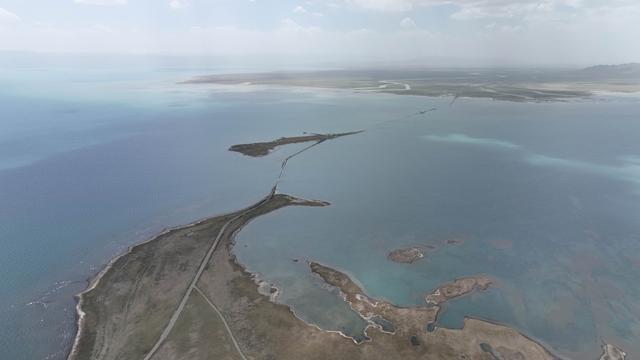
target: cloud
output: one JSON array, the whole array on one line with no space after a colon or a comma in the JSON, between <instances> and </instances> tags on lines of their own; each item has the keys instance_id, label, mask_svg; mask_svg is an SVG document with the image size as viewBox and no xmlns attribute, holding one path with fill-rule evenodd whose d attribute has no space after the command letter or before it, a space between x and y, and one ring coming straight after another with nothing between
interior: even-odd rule
<instances>
[{"instance_id":1,"label":"cloud","mask_svg":"<svg viewBox=\"0 0 640 360\"><path fill-rule=\"evenodd\" d=\"M89 5L109 6L118 5L126 5L128 2L128 0L74 0L74 2L78 4Z\"/></svg>"},{"instance_id":2,"label":"cloud","mask_svg":"<svg viewBox=\"0 0 640 360\"><path fill-rule=\"evenodd\" d=\"M423 138L431 141L460 144L479 146L489 147L499 149L512 149L512 150L521 148L519 145L506 141L488 138L481 138L471 137L464 134L449 134L445 135L429 135L423 136Z\"/></svg>"},{"instance_id":3,"label":"cloud","mask_svg":"<svg viewBox=\"0 0 640 360\"><path fill-rule=\"evenodd\" d=\"M282 31L288 32L311 33L318 33L322 31L319 27L311 26L304 26L289 18L285 18L281 23L279 28L276 32L284 32Z\"/></svg>"},{"instance_id":4,"label":"cloud","mask_svg":"<svg viewBox=\"0 0 640 360\"><path fill-rule=\"evenodd\" d=\"M408 12L421 7L429 7L443 5L456 7L450 18L457 20L471 20L489 18L520 18L525 19L538 18L544 18L548 15L555 17L558 13L570 16L577 13L603 12L619 9L631 10L637 14L640 9L640 3L634 0L341 0L333 3L340 3L354 9L360 9L387 12Z\"/></svg>"},{"instance_id":5,"label":"cloud","mask_svg":"<svg viewBox=\"0 0 640 360\"><path fill-rule=\"evenodd\" d=\"M219 33L217 23L206 23L204 19L167 19L155 17L149 21L136 21L144 14L133 13L128 18L118 18L111 14L93 14L79 23L53 13L47 21L59 29L55 32L46 32L34 22L21 21L20 26L0 25L0 49L69 52L165 53L184 54L305 56L306 61L324 62L329 61L357 63L369 65L390 61L429 65L495 66L500 65L572 65L585 66L601 63L635 62L640 58L640 47L629 45L637 43L637 35L640 31L640 2L632 0L454 0L304 0L286 8L291 19L280 22L275 12L255 11L246 15L244 7L226 9L224 14L237 12L239 16L223 16L222 24L236 26ZM422 29L423 23L417 19L429 18L428 13L444 17L456 14L457 18L429 23L429 32ZM314 26L314 10L331 14L331 21L322 22L323 29ZM89 31L86 24L97 24L113 27L114 33ZM84 3L101 4L124 4L126 0L78 0ZM220 7L205 4L219 2L198 2L200 12L214 11ZM167 8L172 1L196 5L192 0L161 0L156 3ZM195 24L209 31L193 34L189 29ZM15 21L15 17L4 14L2 24ZM267 1L255 1L254 6L269 6ZM307 13L295 11L299 4ZM411 20L417 21L418 28L412 28ZM449 4L438 9L431 8L445 3Z\"/></svg>"},{"instance_id":6,"label":"cloud","mask_svg":"<svg viewBox=\"0 0 640 360\"><path fill-rule=\"evenodd\" d=\"M313 11L309 11L309 10L302 6L297 6L291 11L294 13L298 14L311 15L317 17L322 17L323 15L322 13Z\"/></svg>"},{"instance_id":7,"label":"cloud","mask_svg":"<svg viewBox=\"0 0 640 360\"><path fill-rule=\"evenodd\" d=\"M369 10L382 11L403 12L411 10L414 6L415 0L344 0L349 6L357 8L361 8Z\"/></svg>"},{"instance_id":8,"label":"cloud","mask_svg":"<svg viewBox=\"0 0 640 360\"><path fill-rule=\"evenodd\" d=\"M414 20L408 17L406 17L400 21L400 27L404 29L409 30L415 29L418 27L417 26Z\"/></svg>"},{"instance_id":9,"label":"cloud","mask_svg":"<svg viewBox=\"0 0 640 360\"><path fill-rule=\"evenodd\" d=\"M506 24L500 25L496 22L492 22L492 23L486 25L485 28L490 30L497 31L501 31L507 33L514 33L523 30L523 27L520 25L510 25Z\"/></svg>"},{"instance_id":10,"label":"cloud","mask_svg":"<svg viewBox=\"0 0 640 360\"><path fill-rule=\"evenodd\" d=\"M458 5L459 9L451 15L451 19L462 20L470 20L488 18L519 18L536 14L547 14L555 12L557 7L557 1L551 0L538 1L524 0L519 2L487 1L468 2L458 1Z\"/></svg>"},{"instance_id":11,"label":"cloud","mask_svg":"<svg viewBox=\"0 0 640 360\"><path fill-rule=\"evenodd\" d=\"M21 21L20 17L14 13L7 10L3 8L0 8L0 25L5 24L11 24L16 23Z\"/></svg>"},{"instance_id":12,"label":"cloud","mask_svg":"<svg viewBox=\"0 0 640 360\"><path fill-rule=\"evenodd\" d=\"M309 12L302 6L298 6L292 10L294 11L292 12L299 14L306 14Z\"/></svg>"},{"instance_id":13,"label":"cloud","mask_svg":"<svg viewBox=\"0 0 640 360\"><path fill-rule=\"evenodd\" d=\"M186 0L171 0L169 3L169 8L177 10L185 8L189 6L189 2Z\"/></svg>"}]
</instances>

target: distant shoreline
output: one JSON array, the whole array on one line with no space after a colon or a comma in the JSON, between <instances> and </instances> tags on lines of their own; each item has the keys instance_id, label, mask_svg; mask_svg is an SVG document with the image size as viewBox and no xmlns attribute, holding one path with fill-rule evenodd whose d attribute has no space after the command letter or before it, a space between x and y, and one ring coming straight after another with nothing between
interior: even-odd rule
<instances>
[{"instance_id":1,"label":"distant shoreline","mask_svg":"<svg viewBox=\"0 0 640 360\"><path fill-rule=\"evenodd\" d=\"M482 69L388 70L335 70L288 72L243 73L198 76L178 83L185 84L241 85L246 86L273 85L289 87L301 87L350 90L357 93L378 93L435 97L453 97L452 106L456 98L484 98L498 101L521 102L563 102L590 98L599 92L628 93L640 93L640 75L624 76L617 71L597 68L577 70L534 70L533 75L522 70L489 68Z\"/></svg>"}]
</instances>

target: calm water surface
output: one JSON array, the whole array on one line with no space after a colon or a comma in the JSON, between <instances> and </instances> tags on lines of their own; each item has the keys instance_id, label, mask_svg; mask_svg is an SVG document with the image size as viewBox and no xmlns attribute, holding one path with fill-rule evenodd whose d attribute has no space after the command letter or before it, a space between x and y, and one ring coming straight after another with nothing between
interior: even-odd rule
<instances>
[{"instance_id":1,"label":"calm water surface","mask_svg":"<svg viewBox=\"0 0 640 360\"><path fill-rule=\"evenodd\" d=\"M474 316L506 323L555 347L560 353L578 358L595 358L599 353L600 339L622 346L632 357L639 352L637 340L640 336L640 287L636 279L640 266L640 122L640 103L631 99L603 98L597 101L559 104L519 104L467 99L450 108L442 100L418 99L425 107L437 106L439 110L422 119L398 123L323 145L291 162L281 191L332 202L332 207L321 209L287 209L257 220L241 233L236 251L242 262L283 288L282 302L295 305L303 318L329 328L333 322L318 305L333 308L334 299L309 272L304 262L295 263L289 259L312 259L343 269L359 280L369 294L403 305L424 304L423 296L438 285L458 277L485 274L497 279L495 289L451 302L439 321L442 326L461 327L464 316ZM394 248L429 244L436 247L425 260L412 265L391 263L384 256ZM385 106L412 109L416 99L385 98ZM357 323L343 317L340 326L346 331L358 330ZM447 239L456 239L459 244L447 244Z\"/></svg>"},{"instance_id":2,"label":"calm water surface","mask_svg":"<svg viewBox=\"0 0 640 360\"><path fill-rule=\"evenodd\" d=\"M640 183L640 103L633 99L599 97L599 101L561 104L516 104L478 100L461 100L449 108L447 99L438 99L325 91L189 86L174 83L195 74L215 72L221 69L120 71L109 69L22 68L0 70L0 286L0 351L10 359L62 359L73 334L73 296L104 263L130 245L168 227L248 205L268 191L283 158L296 149L288 146L265 158L253 159L225 151L232 144L298 134L304 131L342 131L365 128L368 132L322 144L290 162L280 191L332 202L328 208L289 208L256 220L239 234L236 252L243 263L282 289L281 301L295 306L296 314L313 323L357 335L364 323L331 291L310 275L304 262L291 259L314 259L342 269L353 275L371 295L405 305L422 303L425 292L460 275L488 274L498 279L498 286L490 291L452 302L440 320L443 326L460 326L465 315L484 317L509 324L548 343L565 354L597 353L599 338L622 346L631 354L639 354L635 341L640 333L640 288L636 281L640 263L639 187ZM384 258L391 248L424 244L438 246L424 261L409 266L391 263ZM440 109L420 118L379 124L432 106ZM463 241L455 246L444 244L451 237Z\"/></svg>"},{"instance_id":3,"label":"calm water surface","mask_svg":"<svg viewBox=\"0 0 640 360\"><path fill-rule=\"evenodd\" d=\"M70 69L64 68L3 68L0 72L0 273L0 353L12 359L59 359L64 357L73 336L75 316L73 295L84 289L87 280L110 259L131 245L147 238L167 227L188 223L201 218L237 209L252 203L266 194L279 171L280 162L287 154L281 151L266 159L252 159L226 151L231 144L298 134L306 130L339 130L356 104L333 93L255 89L213 89L209 87L180 85L175 82L189 78L195 72L167 69L124 72L107 68ZM220 70L204 69L195 73L201 74ZM324 121L326 115L336 119L333 123ZM339 104L329 106L335 98Z\"/></svg>"}]
</instances>

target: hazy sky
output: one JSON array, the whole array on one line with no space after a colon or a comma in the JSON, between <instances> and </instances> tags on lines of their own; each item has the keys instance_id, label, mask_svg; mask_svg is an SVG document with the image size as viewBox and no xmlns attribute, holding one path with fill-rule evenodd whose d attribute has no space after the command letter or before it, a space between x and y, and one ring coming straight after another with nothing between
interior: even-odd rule
<instances>
[{"instance_id":1,"label":"hazy sky","mask_svg":"<svg viewBox=\"0 0 640 360\"><path fill-rule=\"evenodd\" d=\"M608 63L640 61L640 0L311 0L0 0L0 49L69 52L143 53L293 56L332 60L388 60L401 61L434 58L489 59L513 63L568 64Z\"/></svg>"}]
</instances>

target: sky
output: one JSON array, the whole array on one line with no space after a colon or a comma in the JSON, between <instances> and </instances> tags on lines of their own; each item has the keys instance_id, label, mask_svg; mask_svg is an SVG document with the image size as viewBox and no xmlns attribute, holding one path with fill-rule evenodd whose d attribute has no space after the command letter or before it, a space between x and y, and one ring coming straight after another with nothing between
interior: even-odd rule
<instances>
[{"instance_id":1,"label":"sky","mask_svg":"<svg viewBox=\"0 0 640 360\"><path fill-rule=\"evenodd\" d=\"M13 50L63 53L205 55L248 57L257 59L261 57L304 58L331 61L393 62L456 61L547 65L617 63L640 61L640 0L305 0L0 0L0 50Z\"/></svg>"}]
</instances>

